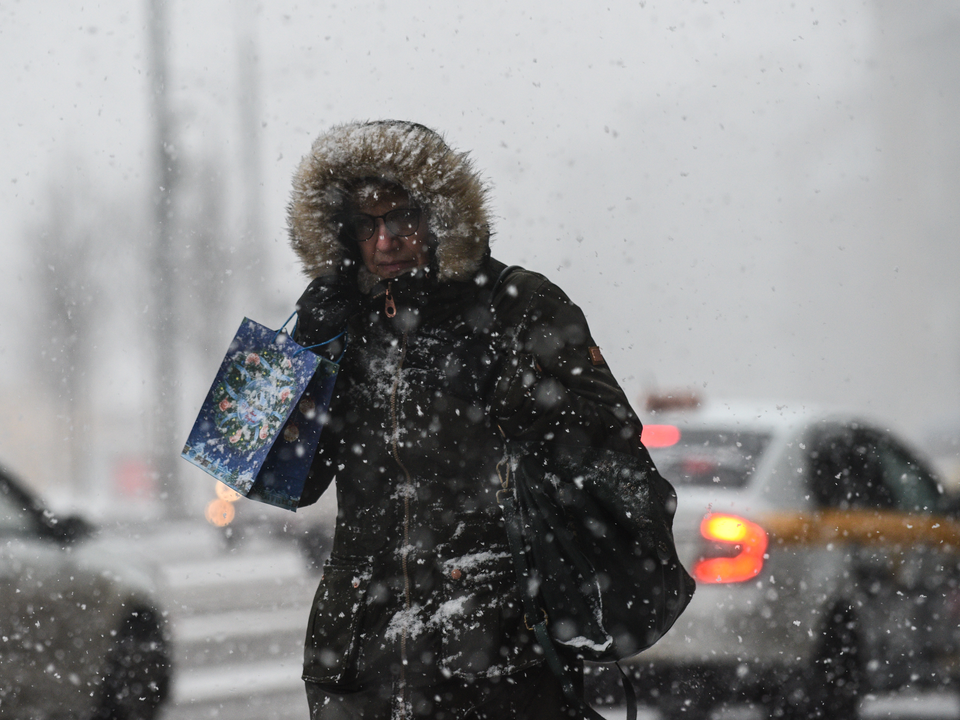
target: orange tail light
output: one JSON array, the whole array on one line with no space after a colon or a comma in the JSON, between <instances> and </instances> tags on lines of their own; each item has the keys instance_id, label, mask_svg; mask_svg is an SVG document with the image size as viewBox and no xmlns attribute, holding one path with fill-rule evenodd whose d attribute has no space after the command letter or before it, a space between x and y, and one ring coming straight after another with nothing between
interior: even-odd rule
<instances>
[{"instance_id":1,"label":"orange tail light","mask_svg":"<svg viewBox=\"0 0 960 720\"><path fill-rule=\"evenodd\" d=\"M710 584L715 583L732 583L745 581L757 576L762 569L768 542L767 535L763 528L752 522L736 516L721 514L709 514L702 519L700 528L701 534L708 542L713 543L714 551L710 557L704 557L697 561L693 568L693 575L698 582Z\"/></svg>"}]
</instances>

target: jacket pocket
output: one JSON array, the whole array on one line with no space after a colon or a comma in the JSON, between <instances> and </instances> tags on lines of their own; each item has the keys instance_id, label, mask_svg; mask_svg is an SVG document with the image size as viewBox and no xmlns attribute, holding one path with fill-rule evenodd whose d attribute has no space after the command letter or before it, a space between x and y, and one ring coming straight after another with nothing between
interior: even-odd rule
<instances>
[{"instance_id":1,"label":"jacket pocket","mask_svg":"<svg viewBox=\"0 0 960 720\"><path fill-rule=\"evenodd\" d=\"M355 682L357 674L357 657L359 649L359 635L371 574L371 563L365 558L331 558L327 562L313 601L305 641L303 679L314 682L346 688Z\"/></svg>"},{"instance_id":2,"label":"jacket pocket","mask_svg":"<svg viewBox=\"0 0 960 720\"><path fill-rule=\"evenodd\" d=\"M444 562L441 567L444 579L441 605L439 611L441 634L441 668L455 675L469 677L507 674L538 661L532 646L533 638L523 625L514 572L509 554L487 552L467 555Z\"/></svg>"}]
</instances>

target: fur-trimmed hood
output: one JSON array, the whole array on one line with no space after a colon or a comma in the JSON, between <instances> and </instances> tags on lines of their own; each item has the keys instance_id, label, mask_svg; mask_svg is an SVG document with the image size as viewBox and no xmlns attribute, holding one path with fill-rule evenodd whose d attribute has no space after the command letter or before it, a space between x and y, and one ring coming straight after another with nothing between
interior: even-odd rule
<instances>
[{"instance_id":1,"label":"fur-trimmed hood","mask_svg":"<svg viewBox=\"0 0 960 720\"><path fill-rule=\"evenodd\" d=\"M438 133L418 124L399 121L377 121L339 125L318 137L294 174L292 197L288 209L288 225L291 244L301 261L305 274L311 278L338 273L349 253L340 240L336 215L342 211L351 183L364 178L380 178L401 185L423 210L436 245L432 262L440 281L467 280L478 270L489 249L490 221L486 200L487 190L466 154L452 150ZM369 286L372 275L363 267L359 269L361 286Z\"/></svg>"}]
</instances>

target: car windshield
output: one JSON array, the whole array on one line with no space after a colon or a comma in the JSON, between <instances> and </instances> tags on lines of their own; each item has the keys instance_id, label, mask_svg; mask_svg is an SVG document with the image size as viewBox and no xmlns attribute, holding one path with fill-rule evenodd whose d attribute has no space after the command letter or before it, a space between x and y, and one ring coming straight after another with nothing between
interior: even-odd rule
<instances>
[{"instance_id":1,"label":"car windshield","mask_svg":"<svg viewBox=\"0 0 960 720\"><path fill-rule=\"evenodd\" d=\"M743 488L755 470L760 457L770 442L770 435L758 432L730 432L722 430L689 430L680 428L678 440L668 445L649 448L651 455L661 474L676 486L691 486L731 488Z\"/></svg>"}]
</instances>

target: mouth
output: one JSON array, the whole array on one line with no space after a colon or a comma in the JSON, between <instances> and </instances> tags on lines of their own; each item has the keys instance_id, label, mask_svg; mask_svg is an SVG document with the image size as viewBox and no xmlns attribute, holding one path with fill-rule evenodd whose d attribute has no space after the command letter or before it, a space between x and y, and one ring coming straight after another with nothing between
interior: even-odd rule
<instances>
[{"instance_id":1,"label":"mouth","mask_svg":"<svg viewBox=\"0 0 960 720\"><path fill-rule=\"evenodd\" d=\"M417 267L416 260L397 260L393 261L377 263L377 267L380 275L385 277L392 276Z\"/></svg>"}]
</instances>

